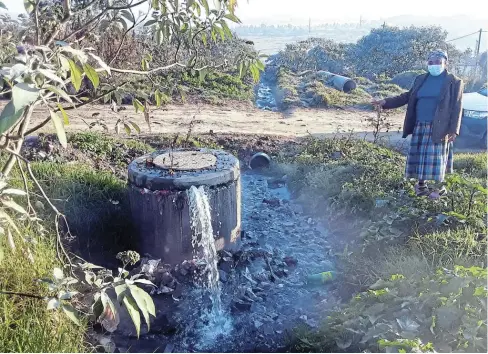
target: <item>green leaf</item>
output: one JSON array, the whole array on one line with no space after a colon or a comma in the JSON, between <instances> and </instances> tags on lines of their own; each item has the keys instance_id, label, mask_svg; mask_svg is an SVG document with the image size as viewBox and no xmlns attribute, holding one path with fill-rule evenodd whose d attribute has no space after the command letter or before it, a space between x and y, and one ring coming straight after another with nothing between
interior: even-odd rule
<instances>
[{"instance_id":1,"label":"green leaf","mask_svg":"<svg viewBox=\"0 0 488 354\"><path fill-rule=\"evenodd\" d=\"M57 113L51 110L50 111L51 119L53 122L59 140L61 145L65 148L67 147L67 141L66 134L63 123L61 119L57 114Z\"/></svg>"},{"instance_id":2,"label":"green leaf","mask_svg":"<svg viewBox=\"0 0 488 354\"><path fill-rule=\"evenodd\" d=\"M129 125L125 123L123 123L124 129L129 136L131 133L131 129Z\"/></svg>"},{"instance_id":3,"label":"green leaf","mask_svg":"<svg viewBox=\"0 0 488 354\"><path fill-rule=\"evenodd\" d=\"M27 13L30 14L34 9L34 4L33 0L24 0L24 7Z\"/></svg>"},{"instance_id":4,"label":"green leaf","mask_svg":"<svg viewBox=\"0 0 488 354\"><path fill-rule=\"evenodd\" d=\"M132 320L136 330L137 335L138 339L140 335L141 320L139 311L137 309L137 304L130 294L123 297L123 303L125 306Z\"/></svg>"},{"instance_id":5,"label":"green leaf","mask_svg":"<svg viewBox=\"0 0 488 354\"><path fill-rule=\"evenodd\" d=\"M158 88L155 92L155 94L156 106L159 107L161 106L161 95L159 90Z\"/></svg>"},{"instance_id":6,"label":"green leaf","mask_svg":"<svg viewBox=\"0 0 488 354\"><path fill-rule=\"evenodd\" d=\"M144 27L152 26L153 25L157 23L158 23L158 21L154 19L151 19L144 23Z\"/></svg>"},{"instance_id":7,"label":"green leaf","mask_svg":"<svg viewBox=\"0 0 488 354\"><path fill-rule=\"evenodd\" d=\"M233 22L237 23L241 23L241 21L238 17L231 13L227 14L224 17L228 19Z\"/></svg>"},{"instance_id":8,"label":"green leaf","mask_svg":"<svg viewBox=\"0 0 488 354\"><path fill-rule=\"evenodd\" d=\"M80 325L81 325L78 312L75 308L68 304L63 304L62 307L63 310L70 320L72 320L75 324Z\"/></svg>"},{"instance_id":9,"label":"green leaf","mask_svg":"<svg viewBox=\"0 0 488 354\"><path fill-rule=\"evenodd\" d=\"M119 323L120 323L120 319L119 315L118 310L113 302L109 296L102 290L101 296L101 300L103 307L103 311L100 315L99 320L102 325L107 331L112 332L116 330Z\"/></svg>"},{"instance_id":10,"label":"green leaf","mask_svg":"<svg viewBox=\"0 0 488 354\"><path fill-rule=\"evenodd\" d=\"M199 70L199 81L200 83L204 82L207 74L207 70L206 69L203 69Z\"/></svg>"},{"instance_id":11,"label":"green leaf","mask_svg":"<svg viewBox=\"0 0 488 354\"><path fill-rule=\"evenodd\" d=\"M94 88L98 88L100 82L98 73L97 73L93 67L88 64L84 64L83 67L83 69L85 73L88 78L92 83L94 87Z\"/></svg>"},{"instance_id":12,"label":"green leaf","mask_svg":"<svg viewBox=\"0 0 488 354\"><path fill-rule=\"evenodd\" d=\"M25 196L28 194L25 191L17 189L12 189L8 188L10 189L4 189L1 193L1 194L10 195Z\"/></svg>"},{"instance_id":13,"label":"green leaf","mask_svg":"<svg viewBox=\"0 0 488 354\"><path fill-rule=\"evenodd\" d=\"M134 22L134 17L132 13L130 11L126 10L122 10L121 13L121 15L129 21L132 22Z\"/></svg>"},{"instance_id":14,"label":"green leaf","mask_svg":"<svg viewBox=\"0 0 488 354\"><path fill-rule=\"evenodd\" d=\"M144 112L145 109L141 102L137 99L133 99L133 104L135 108L137 114L138 111Z\"/></svg>"},{"instance_id":15,"label":"green leaf","mask_svg":"<svg viewBox=\"0 0 488 354\"><path fill-rule=\"evenodd\" d=\"M60 302L59 300L55 298L52 298L48 300L47 308L45 309L49 310L53 310L59 308L60 304Z\"/></svg>"},{"instance_id":16,"label":"green leaf","mask_svg":"<svg viewBox=\"0 0 488 354\"><path fill-rule=\"evenodd\" d=\"M210 12L209 7L207 0L200 0L200 2L203 6L205 8L206 16L208 17Z\"/></svg>"},{"instance_id":17,"label":"green leaf","mask_svg":"<svg viewBox=\"0 0 488 354\"><path fill-rule=\"evenodd\" d=\"M130 292L136 303L139 309L142 313L148 328L149 331L150 329L150 319L145 297L143 293L145 293L144 291L136 286L131 285L130 287L129 285Z\"/></svg>"},{"instance_id":18,"label":"green leaf","mask_svg":"<svg viewBox=\"0 0 488 354\"><path fill-rule=\"evenodd\" d=\"M20 235L20 231L15 223L7 213L2 209L0 209L0 219L4 219L7 220L7 221L14 230L15 231Z\"/></svg>"},{"instance_id":19,"label":"green leaf","mask_svg":"<svg viewBox=\"0 0 488 354\"><path fill-rule=\"evenodd\" d=\"M59 96L65 100L70 103L74 103L73 102L70 96L64 91L54 86L49 85L45 85L45 87L44 88L54 93Z\"/></svg>"},{"instance_id":20,"label":"green leaf","mask_svg":"<svg viewBox=\"0 0 488 354\"><path fill-rule=\"evenodd\" d=\"M22 214L26 215L28 214L26 210L21 206L16 203L15 201L11 200L2 200L2 204L7 207L14 210L19 213Z\"/></svg>"},{"instance_id":21,"label":"green leaf","mask_svg":"<svg viewBox=\"0 0 488 354\"><path fill-rule=\"evenodd\" d=\"M78 65L72 60L70 58L68 61L70 67L71 77L70 76L71 81L74 86L74 87L77 92L81 88L82 76L82 72Z\"/></svg>"},{"instance_id":22,"label":"green leaf","mask_svg":"<svg viewBox=\"0 0 488 354\"><path fill-rule=\"evenodd\" d=\"M88 53L88 55L92 57L96 62L97 60L98 65L103 69L110 75L111 73L110 67L98 56L92 53Z\"/></svg>"},{"instance_id":23,"label":"green leaf","mask_svg":"<svg viewBox=\"0 0 488 354\"><path fill-rule=\"evenodd\" d=\"M16 112L21 110L27 106L33 103L38 99L39 95L39 90L35 86L24 83L19 83L12 87L12 101Z\"/></svg>"},{"instance_id":24,"label":"green leaf","mask_svg":"<svg viewBox=\"0 0 488 354\"><path fill-rule=\"evenodd\" d=\"M64 277L63 271L59 268L57 268L57 267L53 269L53 275L56 280L62 280Z\"/></svg>"},{"instance_id":25,"label":"green leaf","mask_svg":"<svg viewBox=\"0 0 488 354\"><path fill-rule=\"evenodd\" d=\"M129 122L132 126L137 132L138 133L140 134L141 130L139 126L134 122L131 121Z\"/></svg>"},{"instance_id":26,"label":"green leaf","mask_svg":"<svg viewBox=\"0 0 488 354\"><path fill-rule=\"evenodd\" d=\"M114 289L115 290L117 297L117 301L122 302L122 301L125 296L128 289L127 285L125 284L126 283L115 286Z\"/></svg>"},{"instance_id":27,"label":"green leaf","mask_svg":"<svg viewBox=\"0 0 488 354\"><path fill-rule=\"evenodd\" d=\"M63 86L65 86L65 84L62 78L58 77L54 71L43 69L39 69L38 71L47 78L60 84Z\"/></svg>"},{"instance_id":28,"label":"green leaf","mask_svg":"<svg viewBox=\"0 0 488 354\"><path fill-rule=\"evenodd\" d=\"M57 105L60 111L61 112L63 117L63 121L64 125L69 125L70 121L69 123L69 118L67 114L61 105L58 103Z\"/></svg>"}]
</instances>

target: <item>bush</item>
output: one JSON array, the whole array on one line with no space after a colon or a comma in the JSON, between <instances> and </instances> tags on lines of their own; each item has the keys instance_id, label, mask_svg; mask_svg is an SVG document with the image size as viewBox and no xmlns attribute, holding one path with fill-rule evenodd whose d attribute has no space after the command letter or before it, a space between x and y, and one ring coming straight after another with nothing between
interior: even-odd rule
<instances>
[{"instance_id":1,"label":"bush","mask_svg":"<svg viewBox=\"0 0 488 354\"><path fill-rule=\"evenodd\" d=\"M400 73L396 75L392 78L391 83L397 85L403 89L408 90L412 87L416 77L425 73L427 72L423 70L408 70L410 71L405 71Z\"/></svg>"}]
</instances>

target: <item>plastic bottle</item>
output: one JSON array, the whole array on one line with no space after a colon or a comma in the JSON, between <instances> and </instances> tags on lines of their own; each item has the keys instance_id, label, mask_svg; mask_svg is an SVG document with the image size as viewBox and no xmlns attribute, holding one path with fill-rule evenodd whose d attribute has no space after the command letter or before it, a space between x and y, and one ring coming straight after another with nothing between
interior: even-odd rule
<instances>
[{"instance_id":1,"label":"plastic bottle","mask_svg":"<svg viewBox=\"0 0 488 354\"><path fill-rule=\"evenodd\" d=\"M329 282L334 280L336 277L336 275L334 271L325 271L327 272L323 272L315 274L309 275L307 278L307 283L310 284L325 284Z\"/></svg>"}]
</instances>

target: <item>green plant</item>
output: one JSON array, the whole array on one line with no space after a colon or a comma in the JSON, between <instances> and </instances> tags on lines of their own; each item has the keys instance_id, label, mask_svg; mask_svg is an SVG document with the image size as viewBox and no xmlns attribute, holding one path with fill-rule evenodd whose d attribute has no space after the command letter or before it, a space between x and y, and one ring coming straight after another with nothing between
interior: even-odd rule
<instances>
[{"instance_id":1,"label":"green plant","mask_svg":"<svg viewBox=\"0 0 488 354\"><path fill-rule=\"evenodd\" d=\"M409 351L445 351L482 352L486 351L486 315L484 309L486 305L486 269L475 267L466 268L461 266L456 266L450 269L443 268L426 277L410 279L399 274L391 274L387 279L380 279L366 291L355 296L346 306L330 315L321 329L316 332L297 332L295 339L295 348L299 351L388 351L394 350Z\"/></svg>"}]
</instances>

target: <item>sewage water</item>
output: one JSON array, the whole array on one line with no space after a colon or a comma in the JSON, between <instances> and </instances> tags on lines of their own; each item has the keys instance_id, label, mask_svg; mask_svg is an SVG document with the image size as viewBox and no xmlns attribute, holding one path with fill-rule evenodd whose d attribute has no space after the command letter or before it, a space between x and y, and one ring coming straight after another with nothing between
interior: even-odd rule
<instances>
[{"instance_id":1,"label":"sewage water","mask_svg":"<svg viewBox=\"0 0 488 354\"><path fill-rule=\"evenodd\" d=\"M308 275L331 270L333 266L329 253L328 235L316 222L303 213L301 206L293 201L285 185L273 182L273 178L246 171L241 177L242 189L242 227L245 232L240 258L236 262L235 268L222 270L217 267L217 254L213 245L208 200L203 187L190 189L189 195L193 226L199 236L199 243L208 272L201 288L196 288L186 293L177 306L176 320L182 330L170 339L176 352L278 352L286 349L288 334L298 326L318 327L335 303L327 285L312 286L305 283ZM219 271L225 273L225 279L219 276ZM236 309L236 300L240 305ZM288 260L288 267L283 260Z\"/></svg>"},{"instance_id":2,"label":"sewage water","mask_svg":"<svg viewBox=\"0 0 488 354\"><path fill-rule=\"evenodd\" d=\"M273 110L273 111L277 109L277 105L271 86L268 82L263 79L262 78L258 85L256 97L256 106L261 109L266 110Z\"/></svg>"},{"instance_id":3,"label":"sewage water","mask_svg":"<svg viewBox=\"0 0 488 354\"><path fill-rule=\"evenodd\" d=\"M228 334L232 328L232 323L229 316L222 306L221 295L221 282L219 281L218 258L214 240L214 235L211 220L211 214L208 196L203 186L197 187L193 186L187 192L188 196L190 213L191 227L193 231L193 238L192 242L194 250L201 250L202 257L205 267L204 278L202 282L201 287L198 291L203 299L206 296L210 297L211 305L210 309L204 309L200 316L200 322L196 323L198 327L197 340L199 345L204 347L209 343L214 341L216 337Z\"/></svg>"}]
</instances>

